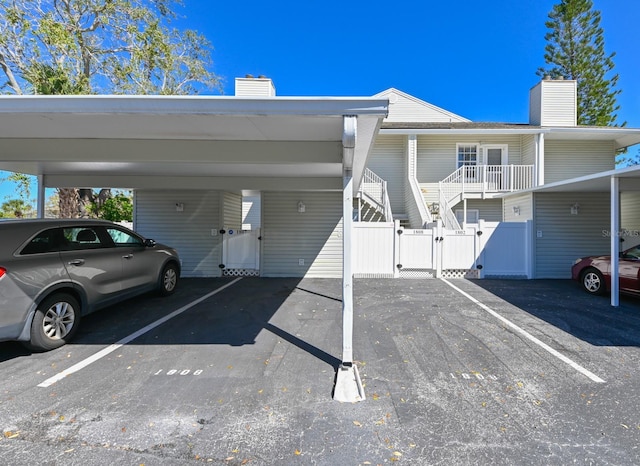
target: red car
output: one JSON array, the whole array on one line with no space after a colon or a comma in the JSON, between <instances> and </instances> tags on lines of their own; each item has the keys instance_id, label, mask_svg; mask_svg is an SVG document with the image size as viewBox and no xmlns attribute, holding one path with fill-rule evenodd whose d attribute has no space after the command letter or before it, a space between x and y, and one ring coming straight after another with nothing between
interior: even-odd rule
<instances>
[{"instance_id":1,"label":"red car","mask_svg":"<svg viewBox=\"0 0 640 466\"><path fill-rule=\"evenodd\" d=\"M583 258L577 260L572 267L572 278L580 282L582 286L588 293L595 294L601 294L610 290L611 280L611 263L610 256L592 256ZM633 294L640 294L640 244L621 253L619 261L619 286L621 292Z\"/></svg>"}]
</instances>

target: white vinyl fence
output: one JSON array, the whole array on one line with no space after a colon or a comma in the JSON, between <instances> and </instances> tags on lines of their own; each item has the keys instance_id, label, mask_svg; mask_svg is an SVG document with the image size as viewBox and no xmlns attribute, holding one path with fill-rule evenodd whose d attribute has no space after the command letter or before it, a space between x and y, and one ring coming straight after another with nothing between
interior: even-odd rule
<instances>
[{"instance_id":1,"label":"white vinyl fence","mask_svg":"<svg viewBox=\"0 0 640 466\"><path fill-rule=\"evenodd\" d=\"M487 278L495 277L532 278L532 266L529 259L531 246L531 223L481 222L458 230L447 230L440 224L434 228L419 230L401 228L398 223L376 223L358 222L354 223L354 276L359 277L383 277L416 278L449 277Z\"/></svg>"}]
</instances>

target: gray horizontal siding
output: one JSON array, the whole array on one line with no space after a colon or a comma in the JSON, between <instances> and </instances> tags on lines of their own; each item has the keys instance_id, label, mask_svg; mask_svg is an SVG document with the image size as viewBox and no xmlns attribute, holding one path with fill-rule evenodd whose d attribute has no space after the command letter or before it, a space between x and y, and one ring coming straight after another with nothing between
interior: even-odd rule
<instances>
[{"instance_id":1,"label":"gray horizontal siding","mask_svg":"<svg viewBox=\"0 0 640 466\"><path fill-rule=\"evenodd\" d=\"M392 91L379 94L377 96L389 98L389 114L385 121L388 122L438 122L469 121L464 118L431 104L411 96L399 92Z\"/></svg>"},{"instance_id":2,"label":"gray horizontal siding","mask_svg":"<svg viewBox=\"0 0 640 466\"><path fill-rule=\"evenodd\" d=\"M541 126L562 126L571 127L577 125L576 118L577 105L576 98L576 83L573 81L542 81Z\"/></svg>"},{"instance_id":3,"label":"gray horizontal siding","mask_svg":"<svg viewBox=\"0 0 640 466\"><path fill-rule=\"evenodd\" d=\"M534 205L535 219L534 224L535 278L571 278L571 265L578 258L590 255L608 253L611 239L603 233L608 231L610 226L609 207L609 196L604 193L536 193L534 197ZM578 215L571 215L571 207L577 202L580 206ZM538 238L538 232L543 236Z\"/></svg>"},{"instance_id":4,"label":"gray horizontal siding","mask_svg":"<svg viewBox=\"0 0 640 466\"><path fill-rule=\"evenodd\" d=\"M442 136L418 136L417 177L419 183L436 183L447 177L457 169L457 161L456 144L461 143L488 145L507 145L508 157L508 164L522 165L522 139L521 135L505 136L485 136L481 137L472 135Z\"/></svg>"},{"instance_id":5,"label":"gray horizontal siding","mask_svg":"<svg viewBox=\"0 0 640 466\"><path fill-rule=\"evenodd\" d=\"M624 249L631 247L640 243L640 192L621 192L621 225L622 229L627 231L623 235L624 242L621 247Z\"/></svg>"},{"instance_id":6,"label":"gray horizontal siding","mask_svg":"<svg viewBox=\"0 0 640 466\"><path fill-rule=\"evenodd\" d=\"M375 144L367 162L367 167L387 182L387 188L393 214L400 214L406 212L404 200L404 195L406 183L406 137L401 135L379 135L376 139Z\"/></svg>"},{"instance_id":7,"label":"gray horizontal siding","mask_svg":"<svg viewBox=\"0 0 640 466\"><path fill-rule=\"evenodd\" d=\"M536 136L532 135L523 135L522 138L522 147L521 164L526 165L535 165L535 140Z\"/></svg>"},{"instance_id":8,"label":"gray horizontal siding","mask_svg":"<svg viewBox=\"0 0 640 466\"><path fill-rule=\"evenodd\" d=\"M532 201L533 197L532 194L523 194L506 197L503 201L503 219L507 222L525 222L533 219L533 205ZM514 207L518 207L518 215L514 211Z\"/></svg>"},{"instance_id":9,"label":"gray horizontal siding","mask_svg":"<svg viewBox=\"0 0 640 466\"><path fill-rule=\"evenodd\" d=\"M560 141L546 139L545 144L545 154L544 158L545 172L545 184L615 169L615 149L612 141Z\"/></svg>"},{"instance_id":10,"label":"gray horizontal siding","mask_svg":"<svg viewBox=\"0 0 640 466\"><path fill-rule=\"evenodd\" d=\"M222 228L220 214L220 193L216 191L168 191L137 190L135 194L134 224L137 231L146 236L173 247L178 250L182 263L182 277L215 277L220 275L222 235L212 236L211 229L216 231ZM185 208L182 212L176 212L176 203L182 203Z\"/></svg>"},{"instance_id":11,"label":"gray horizontal siding","mask_svg":"<svg viewBox=\"0 0 640 466\"><path fill-rule=\"evenodd\" d=\"M263 211L262 226L262 266L261 275L268 277L305 277L342 278L342 192L290 192L286 193L266 192L262 196ZM305 204L305 213L299 213L296 206L300 200ZM299 265L299 259L304 259L304 265Z\"/></svg>"},{"instance_id":12,"label":"gray horizontal siding","mask_svg":"<svg viewBox=\"0 0 640 466\"><path fill-rule=\"evenodd\" d=\"M223 195L223 224L225 229L233 229L240 230L242 227L242 196L236 193L224 192Z\"/></svg>"},{"instance_id":13,"label":"gray horizontal siding","mask_svg":"<svg viewBox=\"0 0 640 466\"><path fill-rule=\"evenodd\" d=\"M467 199L467 210L479 210L479 219L492 222L498 222L502 221L502 199ZM464 205L462 201L452 208L453 212L457 210L462 210Z\"/></svg>"},{"instance_id":14,"label":"gray horizontal siding","mask_svg":"<svg viewBox=\"0 0 640 466\"><path fill-rule=\"evenodd\" d=\"M261 199L260 195L244 196L242 202L242 217L243 229L250 230L254 230L261 227Z\"/></svg>"}]
</instances>

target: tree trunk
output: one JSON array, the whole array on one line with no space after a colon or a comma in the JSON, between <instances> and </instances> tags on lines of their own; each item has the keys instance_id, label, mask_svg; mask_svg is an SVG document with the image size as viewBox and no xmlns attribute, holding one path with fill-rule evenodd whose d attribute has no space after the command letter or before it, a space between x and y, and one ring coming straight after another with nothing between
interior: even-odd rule
<instances>
[{"instance_id":1,"label":"tree trunk","mask_svg":"<svg viewBox=\"0 0 640 466\"><path fill-rule=\"evenodd\" d=\"M78 194L76 188L58 188L59 204L59 211L60 218L78 218Z\"/></svg>"},{"instance_id":2,"label":"tree trunk","mask_svg":"<svg viewBox=\"0 0 640 466\"><path fill-rule=\"evenodd\" d=\"M90 206L94 201L94 195L92 189L77 189L78 197L78 216L81 218L90 218L91 216Z\"/></svg>"}]
</instances>

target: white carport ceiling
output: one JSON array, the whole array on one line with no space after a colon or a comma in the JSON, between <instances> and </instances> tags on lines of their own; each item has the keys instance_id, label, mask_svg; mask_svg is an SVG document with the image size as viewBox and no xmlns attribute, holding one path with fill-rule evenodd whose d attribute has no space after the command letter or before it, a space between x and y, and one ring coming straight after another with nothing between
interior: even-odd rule
<instances>
[{"instance_id":1,"label":"white carport ceiling","mask_svg":"<svg viewBox=\"0 0 640 466\"><path fill-rule=\"evenodd\" d=\"M319 98L301 97L248 98L205 96L0 96L0 169L43 176L46 186L157 188L273 189L284 190L313 189L342 190L343 116L354 115L359 119L354 164L354 179L359 180L376 133L387 112L386 99L362 98Z\"/></svg>"}]
</instances>

